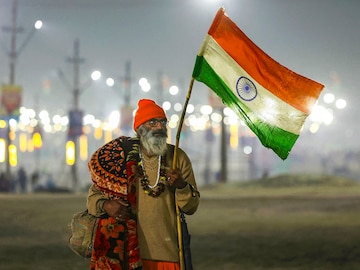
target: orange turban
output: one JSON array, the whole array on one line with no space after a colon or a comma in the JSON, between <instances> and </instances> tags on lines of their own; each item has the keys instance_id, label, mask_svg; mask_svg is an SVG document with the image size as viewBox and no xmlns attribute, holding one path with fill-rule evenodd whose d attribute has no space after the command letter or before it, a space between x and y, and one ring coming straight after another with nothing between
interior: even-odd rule
<instances>
[{"instance_id":1,"label":"orange turban","mask_svg":"<svg viewBox=\"0 0 360 270\"><path fill-rule=\"evenodd\" d=\"M156 118L162 118L167 119L166 115L163 109L159 106L152 100L146 99L142 99L138 101L138 108L135 114L134 121L134 130L135 130L141 125L151 119Z\"/></svg>"}]
</instances>

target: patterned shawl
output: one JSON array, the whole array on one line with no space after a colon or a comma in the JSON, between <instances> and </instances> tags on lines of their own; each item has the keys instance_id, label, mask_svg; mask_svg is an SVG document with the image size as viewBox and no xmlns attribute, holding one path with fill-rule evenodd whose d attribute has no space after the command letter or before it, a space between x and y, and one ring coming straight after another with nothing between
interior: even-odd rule
<instances>
[{"instance_id":1,"label":"patterned shawl","mask_svg":"<svg viewBox=\"0 0 360 270\"><path fill-rule=\"evenodd\" d=\"M125 270L142 269L140 254L137 236L136 203L136 168L139 161L138 147L139 145L139 139L122 136L115 139L98 149L92 156L88 164L92 180L97 187L103 192L106 197L125 201L129 203L131 210L129 217L123 222L118 222L113 218L106 215L99 220L98 228L96 233L92 255L90 269L103 270Z\"/></svg>"}]
</instances>

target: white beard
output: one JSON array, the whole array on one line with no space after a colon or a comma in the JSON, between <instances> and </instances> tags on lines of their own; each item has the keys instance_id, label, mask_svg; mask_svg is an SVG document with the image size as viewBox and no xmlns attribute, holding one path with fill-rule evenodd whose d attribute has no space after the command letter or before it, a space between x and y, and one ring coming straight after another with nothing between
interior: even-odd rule
<instances>
[{"instance_id":1,"label":"white beard","mask_svg":"<svg viewBox=\"0 0 360 270\"><path fill-rule=\"evenodd\" d=\"M159 136L154 136L154 131L147 129L143 126L139 126L139 132L138 134L140 138L141 145L144 149L148 155L163 155L166 153L167 149L167 145L166 140L167 142L167 137L166 128L163 135Z\"/></svg>"}]
</instances>

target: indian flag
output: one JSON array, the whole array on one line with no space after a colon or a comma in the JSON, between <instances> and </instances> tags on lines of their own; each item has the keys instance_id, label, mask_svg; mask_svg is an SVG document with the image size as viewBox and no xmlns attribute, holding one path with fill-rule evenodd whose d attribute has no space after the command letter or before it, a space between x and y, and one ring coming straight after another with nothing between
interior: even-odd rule
<instances>
[{"instance_id":1,"label":"indian flag","mask_svg":"<svg viewBox=\"0 0 360 270\"><path fill-rule=\"evenodd\" d=\"M221 98L224 104L236 112L237 114L257 136L265 147L271 148L279 157L285 160L289 154L299 135L303 125L312 108L315 104L324 86L312 80L298 74L281 65L270 57L252 42L225 13L224 9L220 7L204 40L197 56L193 74L194 79L204 83Z\"/></svg>"}]
</instances>

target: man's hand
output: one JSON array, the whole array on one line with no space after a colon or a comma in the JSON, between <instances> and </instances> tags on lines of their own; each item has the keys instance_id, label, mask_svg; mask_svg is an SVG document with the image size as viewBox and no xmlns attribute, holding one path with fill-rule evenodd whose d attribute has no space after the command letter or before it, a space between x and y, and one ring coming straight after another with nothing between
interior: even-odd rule
<instances>
[{"instance_id":1,"label":"man's hand","mask_svg":"<svg viewBox=\"0 0 360 270\"><path fill-rule=\"evenodd\" d=\"M124 221L128 215L129 213L128 206L130 206L126 203L122 201L118 200L108 200L104 202L103 208L109 216L110 216L114 218L118 221Z\"/></svg>"},{"instance_id":2,"label":"man's hand","mask_svg":"<svg viewBox=\"0 0 360 270\"><path fill-rule=\"evenodd\" d=\"M170 186L172 186L176 188L180 189L184 188L187 184L187 182L183 179L182 174L180 169L176 168L177 169L170 169L167 174L167 180Z\"/></svg>"}]
</instances>

